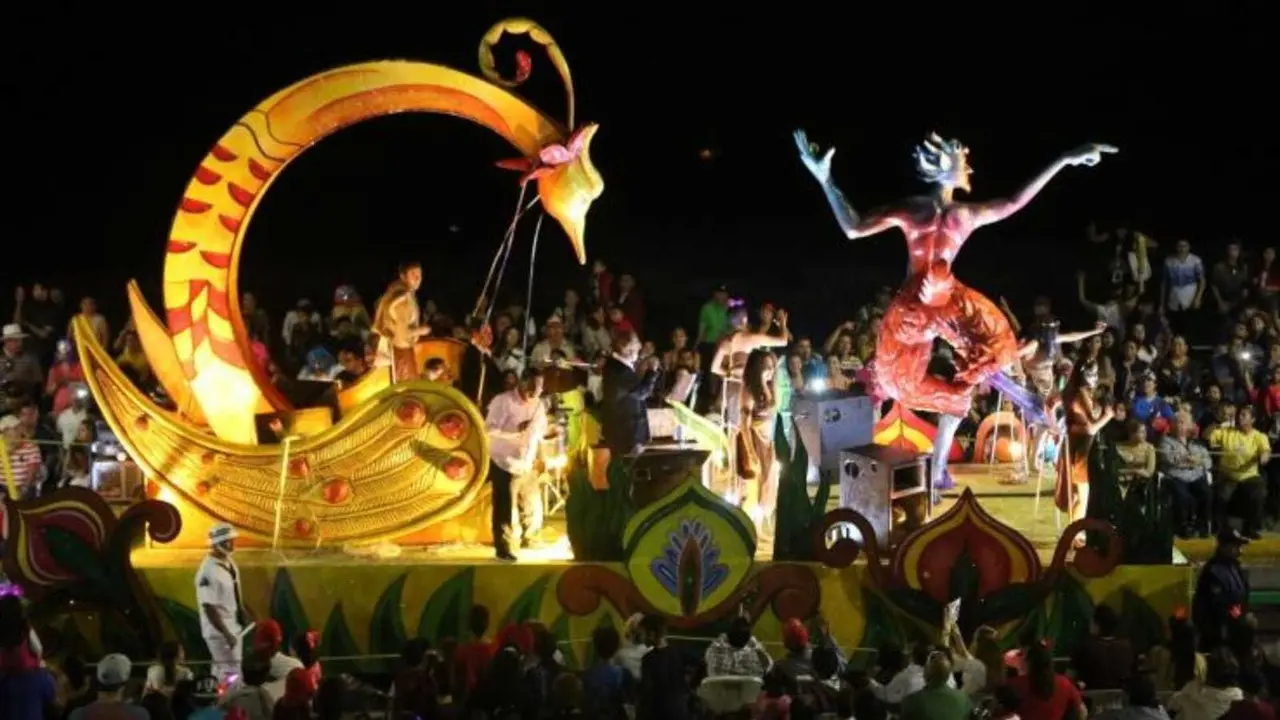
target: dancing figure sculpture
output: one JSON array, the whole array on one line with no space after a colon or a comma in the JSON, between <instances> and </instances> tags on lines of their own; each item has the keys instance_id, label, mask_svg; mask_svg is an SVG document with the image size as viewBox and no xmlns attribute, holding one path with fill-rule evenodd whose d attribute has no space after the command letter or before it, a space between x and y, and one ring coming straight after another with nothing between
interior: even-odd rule
<instances>
[{"instance_id":1,"label":"dancing figure sculpture","mask_svg":"<svg viewBox=\"0 0 1280 720\"><path fill-rule=\"evenodd\" d=\"M1098 164L1103 154L1117 152L1115 146L1087 144L1059 158L1012 197L977 203L959 203L953 198L956 191L970 192L969 150L957 140L945 140L935 133L915 148L914 156L919 177L933 186L933 194L908 198L893 206L859 216L830 176L834 147L823 152L809 141L803 129L793 134L803 163L820 184L843 231L851 240L899 228L906 237L909 261L907 277L884 315L876 350L876 377L882 393L913 409L940 414L932 467L934 489L952 485L945 463L957 427L970 408L975 387L994 378L1019 359L1019 346L1007 318L991 300L959 282L952 273L952 262L974 229L1005 219L1027 205L1059 171L1068 166ZM956 372L951 380L927 372L934 342L939 336L952 346Z\"/></svg>"}]
</instances>

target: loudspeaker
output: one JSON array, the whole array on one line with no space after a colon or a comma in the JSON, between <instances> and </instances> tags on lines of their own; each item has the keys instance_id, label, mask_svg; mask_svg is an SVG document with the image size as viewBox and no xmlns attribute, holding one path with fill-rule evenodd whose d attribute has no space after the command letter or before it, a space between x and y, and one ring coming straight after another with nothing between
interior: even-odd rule
<instances>
[{"instance_id":1,"label":"loudspeaker","mask_svg":"<svg viewBox=\"0 0 1280 720\"><path fill-rule=\"evenodd\" d=\"M633 505L637 509L647 506L689 480L701 481L702 469L711 455L709 451L692 447L669 448L648 446L638 455L628 457L623 461L630 464L628 469L631 481L631 494Z\"/></svg>"},{"instance_id":2,"label":"loudspeaker","mask_svg":"<svg viewBox=\"0 0 1280 720\"><path fill-rule=\"evenodd\" d=\"M881 548L889 548L894 535L914 529L928 519L931 508L931 493L928 455L888 446L868 445L839 452L840 486L840 504L861 514L870 522Z\"/></svg>"},{"instance_id":3,"label":"loudspeaker","mask_svg":"<svg viewBox=\"0 0 1280 720\"><path fill-rule=\"evenodd\" d=\"M840 460L840 452L845 449L868 445L873 442L875 422L872 398L865 396L856 396L845 391L812 395L798 395L793 398L791 412L811 463L823 470L835 470Z\"/></svg>"}]
</instances>

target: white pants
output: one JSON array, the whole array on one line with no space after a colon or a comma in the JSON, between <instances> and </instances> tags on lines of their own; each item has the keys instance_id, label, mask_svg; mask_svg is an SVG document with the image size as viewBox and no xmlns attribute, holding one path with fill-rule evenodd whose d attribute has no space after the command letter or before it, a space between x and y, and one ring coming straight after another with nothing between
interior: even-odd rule
<instances>
[{"instance_id":1,"label":"white pants","mask_svg":"<svg viewBox=\"0 0 1280 720\"><path fill-rule=\"evenodd\" d=\"M232 647L222 636L204 637L212 659L211 668L211 674L221 684L238 679L241 673L243 643L238 641Z\"/></svg>"},{"instance_id":2,"label":"white pants","mask_svg":"<svg viewBox=\"0 0 1280 720\"><path fill-rule=\"evenodd\" d=\"M513 476L512 489L513 528L519 528L519 537L526 538L539 532L543 526L543 508L541 488L538 473L530 473L520 476Z\"/></svg>"}]
</instances>

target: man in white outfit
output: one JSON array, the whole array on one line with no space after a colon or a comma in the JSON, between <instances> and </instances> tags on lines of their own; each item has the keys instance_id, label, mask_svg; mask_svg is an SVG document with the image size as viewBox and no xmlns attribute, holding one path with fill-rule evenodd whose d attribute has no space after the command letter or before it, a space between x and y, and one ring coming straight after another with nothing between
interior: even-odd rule
<instances>
[{"instance_id":1,"label":"man in white outfit","mask_svg":"<svg viewBox=\"0 0 1280 720\"><path fill-rule=\"evenodd\" d=\"M541 529L542 521L541 497L538 485L538 475L534 467L540 442L547 432L548 422L545 405L542 400L543 378L541 371L535 368L527 368L523 373L518 387L492 398L486 418L486 428L489 436L491 465L489 475L493 493L492 529L496 556L503 560L515 560L509 545L512 539L519 540L522 547L528 547ZM511 532L516 509L513 497L518 501L521 531L518 535Z\"/></svg>"},{"instance_id":2,"label":"man in white outfit","mask_svg":"<svg viewBox=\"0 0 1280 720\"><path fill-rule=\"evenodd\" d=\"M211 674L222 684L234 682L241 672L242 654L241 621L242 599L239 570L231 558L238 533L231 525L221 523L213 526L209 533L210 550L197 571L195 581L202 635L210 652L212 660Z\"/></svg>"}]
</instances>

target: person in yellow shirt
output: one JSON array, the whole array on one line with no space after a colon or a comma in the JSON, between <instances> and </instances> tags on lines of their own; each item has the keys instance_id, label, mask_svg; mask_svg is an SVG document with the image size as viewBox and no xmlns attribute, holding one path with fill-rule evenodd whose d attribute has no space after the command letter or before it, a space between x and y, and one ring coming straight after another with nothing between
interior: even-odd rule
<instances>
[{"instance_id":1,"label":"person in yellow shirt","mask_svg":"<svg viewBox=\"0 0 1280 720\"><path fill-rule=\"evenodd\" d=\"M1269 438L1254 427L1255 412L1251 405L1243 404L1237 408L1235 427L1225 423L1211 430L1208 435L1210 448L1221 453L1218 459L1215 481L1217 504L1215 511L1216 526L1220 529L1227 527L1227 513L1235 497L1242 496L1236 503L1244 512L1243 535L1251 539L1258 539L1262 521L1266 488L1261 469L1272 457Z\"/></svg>"}]
</instances>

